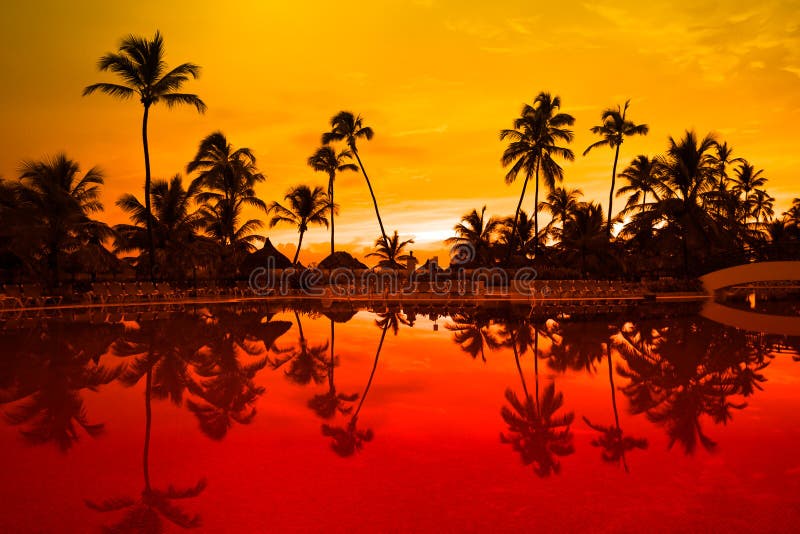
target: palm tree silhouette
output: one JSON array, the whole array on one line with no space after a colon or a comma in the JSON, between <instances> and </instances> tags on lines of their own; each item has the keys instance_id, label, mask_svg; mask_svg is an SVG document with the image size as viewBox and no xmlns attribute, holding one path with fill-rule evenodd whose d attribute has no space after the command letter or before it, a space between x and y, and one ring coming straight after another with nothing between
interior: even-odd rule
<instances>
[{"instance_id":1,"label":"palm tree silhouette","mask_svg":"<svg viewBox=\"0 0 800 534\"><path fill-rule=\"evenodd\" d=\"M747 207L749 200L749 194L757 188L764 186L768 180L762 174L764 170L757 170L753 165L746 161L742 160L739 167L735 171L735 175L733 179L734 186L733 191L738 195L744 194L744 206ZM748 212L745 210L745 223L747 223L747 218Z\"/></svg>"},{"instance_id":2,"label":"palm tree silhouette","mask_svg":"<svg viewBox=\"0 0 800 534\"><path fill-rule=\"evenodd\" d=\"M660 201L659 191L662 186L661 177L661 168L656 158L650 158L645 155L637 155L630 164L620 175L628 183L617 190L616 197L629 195L626 205L626 211L637 207L639 211L644 211L647 201L648 192L654 197L655 203Z\"/></svg>"},{"instance_id":3,"label":"palm tree silhouette","mask_svg":"<svg viewBox=\"0 0 800 534\"><path fill-rule=\"evenodd\" d=\"M255 194L255 186L265 181L265 177L257 169L255 156L249 148L234 149L222 132L217 131L202 139L194 159L187 165L187 173L198 173L191 186L199 191L196 199L205 206L205 212L208 220L212 222L212 233L219 241L224 250L231 249L234 254L242 248L250 249L253 242L260 240L260 236L255 236L250 233L261 226L261 220L251 219L239 226L239 217L243 208L250 207L265 212L268 206Z\"/></svg>"},{"instance_id":4,"label":"palm tree silhouette","mask_svg":"<svg viewBox=\"0 0 800 534\"><path fill-rule=\"evenodd\" d=\"M380 258L378 266L391 269L404 269L405 267L398 262L408 260L411 256L404 254L404 249L410 244L414 243L413 239L402 241L399 240L399 236L397 230L395 230L393 236L389 238L378 238L375 243L376 251L366 254L366 257L375 257Z\"/></svg>"},{"instance_id":5,"label":"palm tree silhouette","mask_svg":"<svg viewBox=\"0 0 800 534\"><path fill-rule=\"evenodd\" d=\"M372 128L363 125L363 118L348 111L341 111L331 119L330 123L331 127L330 131L323 134L321 141L323 145L328 145L332 142L344 141L356 159L364 177L372 199L374 208L379 224L383 240L388 244L388 238L379 212L378 205L372 186L359 155L357 144L358 139L371 140L374 135Z\"/></svg>"},{"instance_id":6,"label":"palm tree silhouette","mask_svg":"<svg viewBox=\"0 0 800 534\"><path fill-rule=\"evenodd\" d=\"M469 263L484 266L492 265L491 249L492 243L492 237L502 223L501 221L493 217L486 221L485 216L486 206L483 206L480 214L474 209L469 213L463 216L458 224L454 226L455 236L446 239L445 244L452 246L455 252L460 245L465 245L471 247L475 257L470 259Z\"/></svg>"},{"instance_id":7,"label":"palm tree silhouette","mask_svg":"<svg viewBox=\"0 0 800 534\"><path fill-rule=\"evenodd\" d=\"M104 182L103 173L95 166L81 176L79 165L60 152L54 158L38 161L24 161L21 168L20 184L16 189L18 201L23 208L31 211L33 216L24 232L26 238L40 248L53 287L58 284L60 275L60 263L59 258L62 254L76 251L82 245L81 236L88 233L102 240L111 236L112 232L105 224L91 219L89 215L102 211L103 207L99 199L100 187Z\"/></svg>"},{"instance_id":8,"label":"palm tree silhouette","mask_svg":"<svg viewBox=\"0 0 800 534\"><path fill-rule=\"evenodd\" d=\"M519 214L517 218L516 230L514 233L514 217L508 217L501 221L497 231L497 245L509 249L513 247L519 252L521 256L527 258L533 255L535 244L539 243L540 248L539 255L542 256L546 242L548 232L553 232L553 228L545 228L537 236L535 233L535 222L533 218L529 217L525 210L520 210Z\"/></svg>"},{"instance_id":9,"label":"palm tree silhouette","mask_svg":"<svg viewBox=\"0 0 800 534\"><path fill-rule=\"evenodd\" d=\"M576 259L584 276L589 272L590 259L595 270L601 270L602 265L611 263L613 259L608 246L608 237L602 208L599 204L591 203L580 203L567 220L561 233L561 239L559 246L567 257L566 264L574 264Z\"/></svg>"},{"instance_id":10,"label":"palm tree silhouette","mask_svg":"<svg viewBox=\"0 0 800 534\"><path fill-rule=\"evenodd\" d=\"M330 202L331 255L335 253L335 238L334 215L335 210L334 193L334 183L337 172L352 171L358 171L358 166L347 162L352 161L352 154L349 150L343 149L337 154L335 150L329 146L321 146L308 160L308 164L316 171L327 173L329 177L327 194Z\"/></svg>"},{"instance_id":11,"label":"palm tree silhouette","mask_svg":"<svg viewBox=\"0 0 800 534\"><path fill-rule=\"evenodd\" d=\"M194 270L198 263L208 263L213 259L212 242L201 233L205 225L202 213L192 207L197 190L194 186L184 189L181 176L176 174L170 181L155 179L151 185L151 208L153 212L150 218L157 256L152 261L148 259L147 264L154 265L169 276L180 279L190 270ZM146 207L132 194L124 194L116 203L131 219L134 224L120 224L115 227L116 237L114 249L115 253L128 253L140 250L139 262L149 253L147 226L148 215Z\"/></svg>"},{"instance_id":12,"label":"palm tree silhouette","mask_svg":"<svg viewBox=\"0 0 800 534\"><path fill-rule=\"evenodd\" d=\"M497 325L493 324L491 317L484 312L477 310L473 312L461 312L453 314L449 323L444 326L453 333L453 340L460 348L474 359L480 354L482 361L486 362L485 349L496 350L504 345L498 337Z\"/></svg>"},{"instance_id":13,"label":"palm tree silhouette","mask_svg":"<svg viewBox=\"0 0 800 534\"><path fill-rule=\"evenodd\" d=\"M504 180L510 185L522 171L526 174L519 202L515 211L515 221L512 227L511 236L516 239L516 222L519 216L528 181L535 176L534 234L538 236L538 226L539 178L541 172L549 189L553 189L557 180L563 180L563 170L552 157L556 156L568 161L574 160L574 153L569 149L558 145L559 140L568 143L573 140L573 132L565 127L574 124L574 116L558 112L561 105L561 98L542 91L535 99L532 105L525 104L519 118L515 119L512 129L505 129L500 132L500 140L510 139L510 143L504 152L501 160L504 167L511 165ZM513 253L514 245L509 248L507 261ZM538 251L538 242L534 242L534 256Z\"/></svg>"},{"instance_id":14,"label":"palm tree silhouette","mask_svg":"<svg viewBox=\"0 0 800 534\"><path fill-rule=\"evenodd\" d=\"M200 67L192 63L183 63L169 71L164 60L164 41L160 32L157 30L152 40L130 34L121 41L118 51L105 54L98 62L98 70L109 71L119 76L123 83L95 83L84 88L83 97L98 91L125 100L137 95L144 108L142 123L142 135L145 164L145 184L144 188L145 206L147 214L151 214L150 198L151 176L148 140L148 120L150 107L162 101L170 108L180 105L190 105L195 107L199 113L205 113L206 105L197 95L179 92L185 83L191 78L199 78ZM146 219L151 262L155 257L151 223L149 217Z\"/></svg>"},{"instance_id":15,"label":"palm tree silhouette","mask_svg":"<svg viewBox=\"0 0 800 534\"><path fill-rule=\"evenodd\" d=\"M335 383L334 372L336 365L338 365L338 356L335 355L335 321L330 318L330 329L331 333L330 346L330 355L327 361L328 366L327 371L328 391L322 394L317 394L309 400L308 405L316 414L319 417L325 419L331 419L337 412L343 415L349 415L352 411L354 407L347 405L356 401L359 397L358 393L349 394L338 392Z\"/></svg>"},{"instance_id":16,"label":"palm tree silhouette","mask_svg":"<svg viewBox=\"0 0 800 534\"><path fill-rule=\"evenodd\" d=\"M329 197L320 186L315 186L313 190L307 185L301 184L290 189L284 197L288 202L288 207L284 207L275 200L267 210L273 214L269 224L271 228L280 223L287 223L298 227L299 240L293 263L297 264L304 234L308 229L310 224L316 224L328 227L326 212L331 206Z\"/></svg>"},{"instance_id":17,"label":"palm tree silhouette","mask_svg":"<svg viewBox=\"0 0 800 534\"><path fill-rule=\"evenodd\" d=\"M580 202L580 198L583 194L582 189L568 189L561 187L556 187L549 192L545 201L540 202L538 206L538 210L548 212L551 216L551 220L544 230L549 231L552 226L556 224L561 224L562 228L565 222L569 219L571 215L579 206Z\"/></svg>"},{"instance_id":18,"label":"palm tree silhouette","mask_svg":"<svg viewBox=\"0 0 800 534\"><path fill-rule=\"evenodd\" d=\"M749 208L751 213L755 219L755 225L758 227L761 222L767 223L774 215L774 203L775 199L762 189L755 189L752 193Z\"/></svg>"},{"instance_id":19,"label":"palm tree silhouette","mask_svg":"<svg viewBox=\"0 0 800 534\"><path fill-rule=\"evenodd\" d=\"M608 146L615 150L615 155L612 170L612 177L609 201L607 223L607 234L611 236L612 220L612 208L615 189L616 171L620 147L626 137L637 135L646 135L650 128L645 124L637 125L631 121L626 119L626 114L630 103L628 99L623 106L619 106L615 109L611 108L604 110L601 116L602 124L591 128L591 132L604 138L592 144L582 153L585 157L592 149L604 146Z\"/></svg>"}]
</instances>

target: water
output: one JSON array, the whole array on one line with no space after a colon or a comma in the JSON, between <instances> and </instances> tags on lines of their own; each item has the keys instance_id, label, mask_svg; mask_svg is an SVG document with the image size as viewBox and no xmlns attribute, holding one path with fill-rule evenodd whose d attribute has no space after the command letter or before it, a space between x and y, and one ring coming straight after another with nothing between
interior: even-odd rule
<instances>
[{"instance_id":1,"label":"water","mask_svg":"<svg viewBox=\"0 0 800 534\"><path fill-rule=\"evenodd\" d=\"M691 306L626 310L613 316L568 319L554 309L543 317L525 308L449 310L450 317L405 314L307 308L298 312L259 304L140 314L135 310L105 318L123 322L97 324L105 317L84 313L8 326L1 333L0 399L6 422L0 428L2 482L0 530L7 532L99 531L104 525L180 531L179 525L210 531L384 531L657 530L791 530L800 518L800 461L794 452L800 441L797 338L741 331L701 317ZM331 377L330 346L333 326L336 360Z\"/></svg>"}]
</instances>

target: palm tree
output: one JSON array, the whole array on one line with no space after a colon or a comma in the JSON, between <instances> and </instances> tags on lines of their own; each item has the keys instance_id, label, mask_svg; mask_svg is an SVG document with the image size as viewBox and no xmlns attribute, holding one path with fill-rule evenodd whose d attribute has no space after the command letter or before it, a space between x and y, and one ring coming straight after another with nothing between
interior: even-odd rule
<instances>
[{"instance_id":1,"label":"palm tree","mask_svg":"<svg viewBox=\"0 0 800 534\"><path fill-rule=\"evenodd\" d=\"M647 203L647 197L648 193L652 194L656 202L660 201L660 197L658 192L662 185L661 178L661 169L657 158L651 158L645 155L638 155L632 161L629 166L620 173L620 177L624 178L628 184L623 186L616 193L617 197L629 195L626 205L626 210L630 209L637 205L640 211L644 210Z\"/></svg>"},{"instance_id":2,"label":"palm tree","mask_svg":"<svg viewBox=\"0 0 800 534\"><path fill-rule=\"evenodd\" d=\"M330 218L331 240L331 254L335 253L335 246L334 241L335 237L334 216L334 183L337 172L352 171L358 171L358 168L354 163L347 163L352 160L352 153L348 150L342 150L337 154L335 150L329 146L321 146L308 160L308 164L316 171L327 173L329 177L328 188L328 196L330 200Z\"/></svg>"},{"instance_id":3,"label":"palm tree","mask_svg":"<svg viewBox=\"0 0 800 534\"><path fill-rule=\"evenodd\" d=\"M330 329L331 333L330 346L330 355L328 359L327 379L328 381L328 392L321 394L317 394L308 401L308 406L320 417L324 419L331 419L337 412L343 415L349 415L352 411L354 407L347 405L356 401L360 397L358 393L349 394L338 392L335 384L334 371L337 364L338 366L338 358L335 353L335 323L334 319L330 319Z\"/></svg>"},{"instance_id":4,"label":"palm tree","mask_svg":"<svg viewBox=\"0 0 800 534\"><path fill-rule=\"evenodd\" d=\"M328 343L317 345L310 345L304 334L299 314L296 310L295 317L299 333L298 345L287 350L275 349L280 354L288 352L289 355L270 362L272 369L278 369L288 362L291 362L289 369L285 371L285 376L295 384L306 385L312 382L319 384L327 377L327 368L324 354L328 349Z\"/></svg>"},{"instance_id":5,"label":"palm tree","mask_svg":"<svg viewBox=\"0 0 800 534\"><path fill-rule=\"evenodd\" d=\"M650 128L645 124L638 124L626 119L626 114L630 103L628 99L623 106L619 106L615 109L611 108L604 110L601 116L602 124L591 128L591 132L604 138L592 144L582 153L585 157L592 149L604 146L608 146L615 150L608 210L607 225L607 235L611 236L612 222L612 206L615 188L616 171L620 149L625 137L636 135L646 135Z\"/></svg>"},{"instance_id":6,"label":"palm tree","mask_svg":"<svg viewBox=\"0 0 800 534\"><path fill-rule=\"evenodd\" d=\"M183 63L169 71L164 59L165 51L163 37L158 30L152 40L130 34L121 41L118 51L105 54L98 62L98 70L116 73L122 80L123 84L109 83L95 83L84 88L83 97L98 91L125 100L137 95L144 108L142 123L142 135L145 164L145 182L144 191L146 212L151 215L150 198L151 176L147 128L150 107L160 102L164 103L170 108L180 105L193 105L199 113L205 113L206 105L197 95L179 92L184 84L191 78L198 78L201 67L192 63ZM151 262L155 255L150 218L146 219Z\"/></svg>"},{"instance_id":7,"label":"palm tree","mask_svg":"<svg viewBox=\"0 0 800 534\"><path fill-rule=\"evenodd\" d=\"M58 284L60 271L59 256L77 249L81 245L78 235L89 230L101 240L111 236L112 232L105 224L92 220L89 215L102 211L103 206L99 199L100 188L104 183L103 173L95 166L81 176L78 163L68 158L63 152L50 159L22 162L20 182L17 192L17 201L35 214L28 227L21 230L40 250L54 285Z\"/></svg>"},{"instance_id":8,"label":"palm tree","mask_svg":"<svg viewBox=\"0 0 800 534\"><path fill-rule=\"evenodd\" d=\"M379 224L383 241L388 244L388 238L380 215L376 198L372 186L359 155L357 147L357 140L362 139L367 140L371 140L374 135L372 128L363 125L363 118L348 111L341 111L331 119L330 123L331 127L331 131L324 133L321 140L323 145L328 145L332 142L339 141L345 141L351 152L355 156L366 182L372 199L374 208Z\"/></svg>"},{"instance_id":9,"label":"palm tree","mask_svg":"<svg viewBox=\"0 0 800 534\"><path fill-rule=\"evenodd\" d=\"M316 186L313 190L307 185L302 184L291 188L284 198L290 203L288 208L274 201L267 210L273 214L269 227L273 227L282 222L297 226L299 233L299 240L293 263L297 264L304 234L308 230L309 224L319 224L328 227L328 220L325 213L330 208L330 199L321 186Z\"/></svg>"},{"instance_id":10,"label":"palm tree","mask_svg":"<svg viewBox=\"0 0 800 534\"><path fill-rule=\"evenodd\" d=\"M547 212L551 215L551 219L546 228L549 229L552 225L560 223L563 229L563 224L568 220L570 216L579 206L579 200L583 193L581 189L567 189L563 187L558 187L551 190L548 194L545 201L539 203L538 210Z\"/></svg>"},{"instance_id":11,"label":"palm tree","mask_svg":"<svg viewBox=\"0 0 800 534\"><path fill-rule=\"evenodd\" d=\"M194 270L196 266L212 259L211 244L209 239L201 235L205 222L201 212L191 208L197 189L193 183L188 190L184 189L181 175L175 175L170 181L155 179L151 185L151 225L154 239L156 258L148 259L147 265L154 265L167 274L179 278L186 274L187 270ZM115 226L117 236L114 249L115 253L126 253L134 251L141 251L140 257L147 256L148 242L146 223L148 219L146 207L132 194L125 194L115 203L132 218L133 225L123 224Z\"/></svg>"},{"instance_id":12,"label":"palm tree","mask_svg":"<svg viewBox=\"0 0 800 534\"><path fill-rule=\"evenodd\" d=\"M734 184L733 191L739 195L744 194L744 207L748 206L750 192L765 185L767 181L766 177L762 176L763 170L756 170L754 166L743 159L741 164L735 171L735 176L733 179ZM745 224L747 221L747 209L745 212Z\"/></svg>"},{"instance_id":13,"label":"palm tree","mask_svg":"<svg viewBox=\"0 0 800 534\"><path fill-rule=\"evenodd\" d=\"M534 234L538 236L538 217L539 177L541 172L549 189L553 189L557 180L563 180L563 170L552 157L558 157L568 161L574 160L574 154L570 149L558 145L559 140L567 143L571 142L574 136L572 131L566 128L574 123L574 117L568 114L558 112L561 105L561 98L542 91L534 100L532 105L524 104L520 117L514 120L513 128L500 131L500 140L510 139L510 143L504 152L501 161L504 167L512 165L505 177L506 184L511 184L522 171L525 175L522 191L515 213L515 221L512 227L511 235L515 240L517 223L528 181L535 177ZM509 247L508 260L513 253L514 246ZM534 256L538 251L538 240L534 245Z\"/></svg>"},{"instance_id":14,"label":"palm tree","mask_svg":"<svg viewBox=\"0 0 800 534\"><path fill-rule=\"evenodd\" d=\"M463 216L458 224L454 226L456 236L445 239L445 244L452 246L451 252L456 252L460 246L466 246L472 249L473 257L469 259L468 263L475 263L486 266L492 263L491 252L492 236L502 223L493 217L486 221L485 216L486 206L483 206L480 214L474 209L469 213Z\"/></svg>"},{"instance_id":15,"label":"palm tree","mask_svg":"<svg viewBox=\"0 0 800 534\"><path fill-rule=\"evenodd\" d=\"M604 231L605 223L602 205L593 203L581 203L565 223L561 236L560 247L568 257L567 263L573 263L577 259L581 270L581 274L586 275L588 271L589 259L594 259L597 267L611 259L610 252L608 246L608 235Z\"/></svg>"},{"instance_id":16,"label":"palm tree","mask_svg":"<svg viewBox=\"0 0 800 534\"><path fill-rule=\"evenodd\" d=\"M220 233L221 246L232 246L236 240L236 227L238 223L238 217L243 207L251 207L261 211L267 211L267 206L255 193L255 186L265 181L265 176L258 171L254 154L248 147L234 149L222 132L217 131L202 139L194 159L187 165L187 173L198 172L191 186L198 190L197 201L210 207L215 214L222 215Z\"/></svg>"},{"instance_id":17,"label":"palm tree","mask_svg":"<svg viewBox=\"0 0 800 534\"><path fill-rule=\"evenodd\" d=\"M395 230L393 236L386 239L378 238L375 243L376 251L366 255L366 257L376 257L381 258L377 266L393 269L404 269L403 265L398 262L405 261L412 257L404 253L404 249L410 244L414 243L413 239L400 242L397 230Z\"/></svg>"},{"instance_id":18,"label":"palm tree","mask_svg":"<svg viewBox=\"0 0 800 534\"><path fill-rule=\"evenodd\" d=\"M725 184L729 179L727 171L728 166L735 164L740 164L744 162L744 159L739 157L733 158L733 148L728 145L727 142L717 142L715 145L715 151L716 153L711 156L713 166L716 166L716 176L718 184L721 185Z\"/></svg>"},{"instance_id":19,"label":"palm tree","mask_svg":"<svg viewBox=\"0 0 800 534\"><path fill-rule=\"evenodd\" d=\"M750 199L750 204L748 208L750 212L755 218L756 227L761 222L768 222L774 215L774 203L775 199L762 189L755 189Z\"/></svg>"},{"instance_id":20,"label":"palm tree","mask_svg":"<svg viewBox=\"0 0 800 534\"><path fill-rule=\"evenodd\" d=\"M522 256L526 258L533 255L536 242L545 247L547 233L551 230L546 227L537 236L535 233L535 222L533 218L529 217L525 210L520 210L517 220L516 228L516 232L512 234L514 223L514 217L508 217L501 221L497 232L498 236L496 241L498 245L509 248L515 243L517 243L516 248ZM541 249L539 254L542 255Z\"/></svg>"}]
</instances>

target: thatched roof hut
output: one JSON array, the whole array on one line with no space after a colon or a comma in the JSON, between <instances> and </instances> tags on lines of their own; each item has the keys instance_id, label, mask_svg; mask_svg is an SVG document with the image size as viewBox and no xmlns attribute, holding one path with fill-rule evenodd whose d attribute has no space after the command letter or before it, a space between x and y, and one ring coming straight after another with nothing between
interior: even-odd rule
<instances>
[{"instance_id":1,"label":"thatched roof hut","mask_svg":"<svg viewBox=\"0 0 800 534\"><path fill-rule=\"evenodd\" d=\"M367 269L366 265L355 258L349 253L342 251L337 251L322 260L318 265L318 269L329 270L344 268L354 270Z\"/></svg>"},{"instance_id":2,"label":"thatched roof hut","mask_svg":"<svg viewBox=\"0 0 800 534\"><path fill-rule=\"evenodd\" d=\"M255 269L259 267L277 269L285 269L293 267L291 260L275 248L268 237L262 248L248 255L241 263L239 267L239 272L244 276L248 276Z\"/></svg>"}]
</instances>

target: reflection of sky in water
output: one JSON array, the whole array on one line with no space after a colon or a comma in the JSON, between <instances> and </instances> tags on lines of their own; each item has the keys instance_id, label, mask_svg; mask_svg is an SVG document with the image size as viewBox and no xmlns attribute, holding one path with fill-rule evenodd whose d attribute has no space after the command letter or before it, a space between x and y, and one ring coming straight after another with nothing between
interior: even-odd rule
<instances>
[{"instance_id":1,"label":"reflection of sky in water","mask_svg":"<svg viewBox=\"0 0 800 534\"><path fill-rule=\"evenodd\" d=\"M0 431L4 477L0 497L6 503L0 525L6 531L92 530L104 525L199 525L209 530L386 530L399 529L514 530L536 524L571 529L590 524L611 530L660 521L674 529L783 529L797 520L798 463L791 458L800 434L794 418L798 405L797 339L740 331L695 315L677 314L669 319L648 319L635 310L622 317L583 322L529 316L529 310L451 312L451 317L323 310L266 314L262 311L213 307L201 313L172 313L169 318L113 325L76 323L57 318L30 328L1 331L0 398L6 422ZM151 412L146 481L142 455L149 408Z\"/></svg>"}]
</instances>

